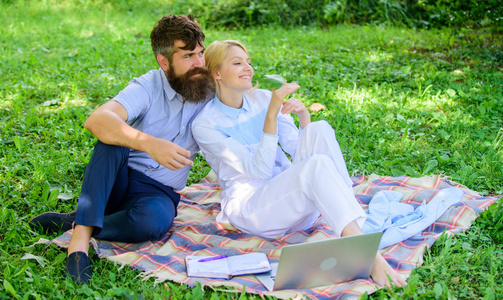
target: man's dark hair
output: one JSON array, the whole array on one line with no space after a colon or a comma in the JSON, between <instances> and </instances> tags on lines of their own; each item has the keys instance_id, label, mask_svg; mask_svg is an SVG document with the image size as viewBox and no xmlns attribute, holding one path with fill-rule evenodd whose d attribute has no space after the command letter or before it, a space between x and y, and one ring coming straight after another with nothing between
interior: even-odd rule
<instances>
[{"instance_id":1,"label":"man's dark hair","mask_svg":"<svg viewBox=\"0 0 503 300\"><path fill-rule=\"evenodd\" d=\"M157 22L152 31L150 36L152 49L155 57L159 54L161 54L167 58L170 63L173 55L177 50L174 45L175 41L180 40L184 42L185 46L180 49L187 50L191 50L195 49L197 45L202 46L204 45L205 36L199 24L194 19L194 15L188 14L190 15L173 15L165 16Z\"/></svg>"}]
</instances>

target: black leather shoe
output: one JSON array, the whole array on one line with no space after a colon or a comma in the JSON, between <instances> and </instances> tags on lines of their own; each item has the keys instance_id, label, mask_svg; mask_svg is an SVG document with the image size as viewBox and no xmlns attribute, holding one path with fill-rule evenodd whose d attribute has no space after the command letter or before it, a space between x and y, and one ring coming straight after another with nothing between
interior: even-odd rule
<instances>
[{"instance_id":1,"label":"black leather shoe","mask_svg":"<svg viewBox=\"0 0 503 300\"><path fill-rule=\"evenodd\" d=\"M85 252L78 251L70 254L66 259L65 270L70 277L73 281L79 284L83 284L87 283L92 276L91 264L91 260Z\"/></svg>"},{"instance_id":2,"label":"black leather shoe","mask_svg":"<svg viewBox=\"0 0 503 300\"><path fill-rule=\"evenodd\" d=\"M72 225L75 220L76 213L75 211L70 213L66 213L47 212L39 215L31 219L28 223L30 227L34 230L40 228L42 228L45 232L50 233L61 231L66 231L72 229Z\"/></svg>"}]
</instances>

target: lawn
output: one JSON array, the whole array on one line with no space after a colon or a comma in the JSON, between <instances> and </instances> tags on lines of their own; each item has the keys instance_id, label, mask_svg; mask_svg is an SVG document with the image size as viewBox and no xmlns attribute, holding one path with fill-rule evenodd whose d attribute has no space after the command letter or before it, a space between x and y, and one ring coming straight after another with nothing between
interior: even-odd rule
<instances>
[{"instance_id":1,"label":"lawn","mask_svg":"<svg viewBox=\"0 0 503 300\"><path fill-rule=\"evenodd\" d=\"M89 159L96 139L83 128L84 121L95 108L117 94L131 79L157 67L150 48L149 33L156 20L172 11L166 1L144 0L130 4L93 1L41 1L24 5L22 1L0 1L0 146L0 298L29 299L143 299L260 299L254 296L188 288L169 281L155 286L152 280L143 281L136 277L140 272L127 267L118 270L118 265L94 257L94 277L89 285L77 286L63 275L65 252L57 247L31 246L41 238L53 238L30 230L26 222L37 214L48 211L66 212L75 209L84 168ZM278 74L302 86L300 96L307 106L318 102L327 108L313 113L312 119L328 121L335 129L351 174L427 176L440 173L484 195L501 196L503 190L503 34L481 29L418 30L388 26L339 25L324 28L304 27L285 29L276 26L239 29L205 29L207 46L211 41L231 38L240 40L249 48L256 74L255 79L261 88L269 88L264 75ZM451 238L441 239L427 252L423 266L412 272L407 288L382 290L368 297L373 298L476 298L495 299L503 293L503 207L495 204L483 213L470 229ZM199 155L189 178L189 183L198 182L210 169Z\"/></svg>"}]
</instances>

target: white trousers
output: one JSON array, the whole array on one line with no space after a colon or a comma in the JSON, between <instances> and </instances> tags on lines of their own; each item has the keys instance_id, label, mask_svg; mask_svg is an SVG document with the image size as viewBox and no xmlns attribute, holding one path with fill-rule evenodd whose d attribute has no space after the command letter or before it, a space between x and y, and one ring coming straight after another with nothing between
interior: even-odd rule
<instances>
[{"instance_id":1,"label":"white trousers","mask_svg":"<svg viewBox=\"0 0 503 300\"><path fill-rule=\"evenodd\" d=\"M292 167L273 178L264 186L260 188L244 203L239 211L228 216L234 226L242 231L252 234L270 238L280 237L287 233L307 229L312 226L321 213L325 222L340 236L343 229L355 219L360 227L361 227L367 216L356 199L352 187L352 182L348 173L347 168L333 129L325 120L311 123L303 129L300 135L296 152Z\"/></svg>"}]
</instances>

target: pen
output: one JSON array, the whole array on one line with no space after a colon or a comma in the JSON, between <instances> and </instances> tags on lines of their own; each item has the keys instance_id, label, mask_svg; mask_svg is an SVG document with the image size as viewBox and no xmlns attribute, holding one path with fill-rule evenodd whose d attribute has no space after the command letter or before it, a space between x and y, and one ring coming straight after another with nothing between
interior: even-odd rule
<instances>
[{"instance_id":1,"label":"pen","mask_svg":"<svg viewBox=\"0 0 503 300\"><path fill-rule=\"evenodd\" d=\"M222 256L218 256L206 258L198 260L198 262L204 262L216 260L222 259L227 257L227 255L220 255Z\"/></svg>"}]
</instances>

